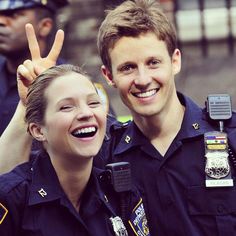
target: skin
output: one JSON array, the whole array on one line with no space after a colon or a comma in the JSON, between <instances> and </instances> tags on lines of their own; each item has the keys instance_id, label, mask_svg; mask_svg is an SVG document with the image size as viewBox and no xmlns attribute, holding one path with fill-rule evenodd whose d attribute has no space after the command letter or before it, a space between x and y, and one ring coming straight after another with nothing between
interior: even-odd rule
<instances>
[{"instance_id":1,"label":"skin","mask_svg":"<svg viewBox=\"0 0 236 236\"><path fill-rule=\"evenodd\" d=\"M29 58L28 43L27 38L25 32L25 25L30 22L34 27L36 34L38 38L40 47L43 53L46 49L46 39L52 28L52 20L49 18L45 18L39 21L36 16L36 9L22 9L19 10L0 11L0 53L7 58L7 64L9 72L15 73L18 66L20 64L26 59Z\"/></svg>"},{"instance_id":2,"label":"skin","mask_svg":"<svg viewBox=\"0 0 236 236\"><path fill-rule=\"evenodd\" d=\"M184 106L181 105L177 97L174 79L175 75L181 70L181 53L177 48L173 54L169 56L167 48L164 42L159 40L151 31L146 33L138 36L140 37L123 37L117 41L113 48L110 49L110 57L112 65L112 71L110 71L104 66L101 67L102 73L109 84L117 88L123 101L129 108L133 116L134 121L139 128L150 141L157 150L164 156L170 145L180 129L184 114ZM28 75L32 75L30 67L23 66L21 69L19 66L19 72L23 77L27 78L27 73L23 71L28 71ZM5 143L12 143L12 139L4 136L3 139ZM29 44L36 45L37 41L29 40ZM19 147L21 153L25 154L25 148ZM13 133L14 124L7 132ZM26 160L29 155L25 155L21 160ZM13 168L16 164L12 162L10 164ZM10 153L5 150L1 153ZM21 135L25 138L24 134Z\"/></svg>"},{"instance_id":3,"label":"skin","mask_svg":"<svg viewBox=\"0 0 236 236\"><path fill-rule=\"evenodd\" d=\"M58 30L52 47L48 55L41 57L41 53L40 49L33 26L31 24L27 24L25 27L28 42L31 56L31 60L27 60L22 64L18 67L17 72L18 92L21 99L14 115L8 126L0 138L0 145L1 149L0 156L0 173L4 173L9 171L17 165L24 162L29 160L29 155L31 147L32 142L32 138L27 131L27 126L24 121L25 109L24 105L29 84L42 72L46 69L56 64L56 61L61 51L64 39L64 33L62 30ZM9 145L13 147L10 150Z\"/></svg>"},{"instance_id":4,"label":"skin","mask_svg":"<svg viewBox=\"0 0 236 236\"><path fill-rule=\"evenodd\" d=\"M164 155L180 128L182 121L184 112L184 108L180 103L177 96L174 78L176 74L180 71L181 65L181 54L177 48L171 57L169 54L165 42L158 39L154 33L149 32L135 37L123 37L117 41L113 48L109 50L112 67L111 73L104 65L102 68L102 73L108 82L118 89L121 98L124 104L129 108L135 122L139 128L151 141L156 148ZM130 53L124 53L128 51Z\"/></svg>"},{"instance_id":5,"label":"skin","mask_svg":"<svg viewBox=\"0 0 236 236\"><path fill-rule=\"evenodd\" d=\"M45 92L45 96L47 100L47 105L43 124L31 123L29 125L30 132L35 139L42 142L49 155L63 189L77 210L79 210L81 196L89 179L92 167L93 156L97 154L102 144L104 138L106 126L106 114L100 98L91 82L84 76L74 72L62 76L54 79ZM90 133L90 137L76 137L73 135L75 131L86 131ZM93 128L94 132L90 132Z\"/></svg>"}]
</instances>

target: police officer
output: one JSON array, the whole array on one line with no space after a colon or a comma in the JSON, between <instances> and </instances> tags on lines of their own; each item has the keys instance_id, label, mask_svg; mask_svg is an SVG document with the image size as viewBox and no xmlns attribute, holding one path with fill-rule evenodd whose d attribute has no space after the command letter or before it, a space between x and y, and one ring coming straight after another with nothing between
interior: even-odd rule
<instances>
[{"instance_id":1,"label":"police officer","mask_svg":"<svg viewBox=\"0 0 236 236\"><path fill-rule=\"evenodd\" d=\"M112 161L126 161L130 162L136 185L141 189L146 207L151 234L161 236L183 236L187 235L196 236L216 236L235 235L236 223L235 208L236 188L234 168L232 164L236 160L228 149L229 146L232 151L236 151L236 116L234 112L225 122L224 132L219 126L219 121L197 106L191 99L176 91L174 78L181 68L181 53L176 44L176 34L171 24L159 8L157 1L147 0L127 1L108 13L99 30L98 41L99 52L104 66L102 67L103 73L108 82L117 88L123 102L130 110L134 120L125 126L113 125L111 129L111 143L109 143L110 153L104 157L112 157ZM216 113L224 116L224 107L228 105L227 96L217 96L211 101ZM221 103L220 111L216 108ZM227 108L227 113L231 110Z\"/></svg>"},{"instance_id":2,"label":"police officer","mask_svg":"<svg viewBox=\"0 0 236 236\"><path fill-rule=\"evenodd\" d=\"M5 0L0 2L0 56L0 71L1 75L0 82L0 136L5 129L13 115L19 100L16 81L16 71L19 64L20 64L29 57L28 45L25 33L25 23L32 23L34 26L41 50L42 56L47 52L49 44L49 37L55 26L55 16L56 10L67 5L68 4L67 0Z\"/></svg>"},{"instance_id":3,"label":"police officer","mask_svg":"<svg viewBox=\"0 0 236 236\"><path fill-rule=\"evenodd\" d=\"M93 236L91 235L105 236L120 235L124 236L131 235L150 235L148 227L142 200L136 190L132 188L130 175L120 185L120 174L118 179L119 183L115 185L115 176L111 169L107 173L92 166L93 158L97 153L103 141L106 128L106 115L103 106L94 86L87 76L80 68L70 65L59 65L51 68L40 75L29 89L27 101L25 118L30 134L36 139L42 143L43 147L39 154L34 158L33 162L27 162L17 167L12 171L0 177L0 236L25 235L42 235L47 236L52 235L65 236L80 235ZM122 208L126 211L120 210L118 193L124 193ZM127 167L125 173L129 174ZM128 187L124 187L128 181ZM113 191L111 186L115 187Z\"/></svg>"}]
</instances>

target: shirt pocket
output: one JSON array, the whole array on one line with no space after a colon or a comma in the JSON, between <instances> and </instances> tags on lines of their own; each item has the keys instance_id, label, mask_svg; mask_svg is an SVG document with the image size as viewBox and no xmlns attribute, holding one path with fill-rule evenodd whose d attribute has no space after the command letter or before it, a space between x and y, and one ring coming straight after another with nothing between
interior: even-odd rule
<instances>
[{"instance_id":1,"label":"shirt pocket","mask_svg":"<svg viewBox=\"0 0 236 236\"><path fill-rule=\"evenodd\" d=\"M236 187L215 188L197 187L193 186L195 187L189 187L188 190L188 208L190 215L220 215L235 214L236 212Z\"/></svg>"},{"instance_id":2,"label":"shirt pocket","mask_svg":"<svg viewBox=\"0 0 236 236\"><path fill-rule=\"evenodd\" d=\"M188 205L189 217L192 223L196 229L201 230L201 235L227 236L235 235L236 229L236 187L214 188L208 188L204 187L192 187L188 188L188 195L187 193L188 201Z\"/></svg>"}]
</instances>

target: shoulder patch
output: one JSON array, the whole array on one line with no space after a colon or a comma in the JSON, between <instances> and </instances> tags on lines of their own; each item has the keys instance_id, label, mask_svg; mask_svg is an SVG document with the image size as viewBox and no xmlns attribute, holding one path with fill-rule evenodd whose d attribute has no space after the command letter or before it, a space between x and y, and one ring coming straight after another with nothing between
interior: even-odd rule
<instances>
[{"instance_id":1,"label":"shoulder patch","mask_svg":"<svg viewBox=\"0 0 236 236\"><path fill-rule=\"evenodd\" d=\"M2 204L0 202L0 224L3 222L8 212L7 208Z\"/></svg>"},{"instance_id":2,"label":"shoulder patch","mask_svg":"<svg viewBox=\"0 0 236 236\"><path fill-rule=\"evenodd\" d=\"M140 200L137 205L136 205L132 211L131 216L129 220L129 223L132 229L136 235L143 236L150 236L147 219L146 216L142 199L140 199Z\"/></svg>"}]
</instances>

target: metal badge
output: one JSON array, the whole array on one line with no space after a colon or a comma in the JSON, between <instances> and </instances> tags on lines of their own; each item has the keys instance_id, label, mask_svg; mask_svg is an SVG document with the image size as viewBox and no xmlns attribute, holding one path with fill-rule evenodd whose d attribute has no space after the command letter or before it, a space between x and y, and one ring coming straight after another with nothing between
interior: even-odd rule
<instances>
[{"instance_id":1,"label":"metal badge","mask_svg":"<svg viewBox=\"0 0 236 236\"><path fill-rule=\"evenodd\" d=\"M228 153L224 152L217 152L218 151L214 152L208 153L205 155L207 159L206 164L205 171L208 176L215 179L218 179L226 177L229 174L230 170L230 169L228 161Z\"/></svg>"},{"instance_id":2,"label":"metal badge","mask_svg":"<svg viewBox=\"0 0 236 236\"><path fill-rule=\"evenodd\" d=\"M112 217L110 218L113 228L114 231L116 236L128 236L128 233L126 229L124 224L123 223L122 219L118 216L114 217L114 218Z\"/></svg>"},{"instance_id":3,"label":"metal badge","mask_svg":"<svg viewBox=\"0 0 236 236\"><path fill-rule=\"evenodd\" d=\"M209 132L204 134L205 148L206 166L205 164L206 182L206 186L209 187L214 187L233 186L233 181L231 177L230 164L229 166L228 155L229 157L228 150L228 145L227 134L223 132L213 131L214 132Z\"/></svg>"}]
</instances>

